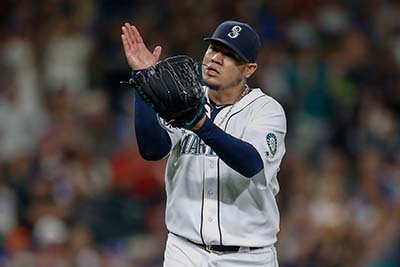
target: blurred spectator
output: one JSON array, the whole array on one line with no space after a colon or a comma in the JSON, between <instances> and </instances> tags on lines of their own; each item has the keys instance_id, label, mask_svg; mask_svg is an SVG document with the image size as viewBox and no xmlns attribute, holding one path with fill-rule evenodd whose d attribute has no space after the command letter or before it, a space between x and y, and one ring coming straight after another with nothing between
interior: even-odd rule
<instances>
[{"instance_id":1,"label":"blurred spectator","mask_svg":"<svg viewBox=\"0 0 400 267\"><path fill-rule=\"evenodd\" d=\"M0 238L4 238L17 224L17 201L16 196L13 190L7 186L0 184L0 215L1 213L0 222Z\"/></svg>"},{"instance_id":2,"label":"blurred spectator","mask_svg":"<svg viewBox=\"0 0 400 267\"><path fill-rule=\"evenodd\" d=\"M90 267L126 266L143 267L162 266L164 236L164 162L147 162L140 158L134 141L132 88L120 85L118 81L130 79L120 44L120 27L124 21L131 21L140 26L151 49L158 45L164 46L163 57L179 54L188 54L199 60L206 46L192 37L205 35L209 25L215 26L225 19L244 20L255 26L261 35L264 45L258 60L260 69L250 82L251 86L259 86L283 104L288 118L287 153L279 176L281 191L278 196L282 220L278 244L280 267L352 266L357 267L400 267L400 23L400 4L396 1L243 1L158 0L154 1L92 1L43 0L39 1L2 1L0 5L0 216L0 266L13 267L65 266Z\"/></svg>"},{"instance_id":3,"label":"blurred spectator","mask_svg":"<svg viewBox=\"0 0 400 267\"><path fill-rule=\"evenodd\" d=\"M59 17L55 18L50 26L46 42L43 53L44 77L47 88L52 89L66 88L67 90L78 91L87 90L89 83L89 58L92 47L90 36L84 31L83 24L85 17L79 17L71 11L71 13L67 12ZM79 9L80 5L75 7Z\"/></svg>"},{"instance_id":4,"label":"blurred spectator","mask_svg":"<svg viewBox=\"0 0 400 267\"><path fill-rule=\"evenodd\" d=\"M69 237L69 243L71 247L71 251L73 259L73 265L80 267L101 267L101 258L99 253L94 246L94 242L91 231L89 230L87 226L77 224L72 227Z\"/></svg>"},{"instance_id":5,"label":"blurred spectator","mask_svg":"<svg viewBox=\"0 0 400 267\"><path fill-rule=\"evenodd\" d=\"M2 69L2 73L0 77L0 84L1 88L0 95L0 148L0 160L3 162L11 162L19 157L21 157L26 153L33 153L38 141L46 126L46 115L37 110L28 102L22 99L20 87L16 87L16 77L14 72L10 69Z\"/></svg>"}]
</instances>

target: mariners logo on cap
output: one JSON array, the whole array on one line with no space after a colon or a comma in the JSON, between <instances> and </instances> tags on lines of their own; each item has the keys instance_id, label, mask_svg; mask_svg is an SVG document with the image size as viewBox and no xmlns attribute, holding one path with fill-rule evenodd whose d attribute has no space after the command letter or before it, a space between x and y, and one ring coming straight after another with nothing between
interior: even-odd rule
<instances>
[{"instance_id":1,"label":"mariners logo on cap","mask_svg":"<svg viewBox=\"0 0 400 267\"><path fill-rule=\"evenodd\" d=\"M231 30L228 34L229 37L233 39L238 37L239 36L242 29L240 26L236 25L237 26L233 26Z\"/></svg>"}]
</instances>

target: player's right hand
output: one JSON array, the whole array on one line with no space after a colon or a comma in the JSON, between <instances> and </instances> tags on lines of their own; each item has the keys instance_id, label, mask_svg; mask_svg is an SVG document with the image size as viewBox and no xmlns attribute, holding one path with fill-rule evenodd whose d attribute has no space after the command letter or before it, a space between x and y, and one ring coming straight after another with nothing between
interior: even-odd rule
<instances>
[{"instance_id":1,"label":"player's right hand","mask_svg":"<svg viewBox=\"0 0 400 267\"><path fill-rule=\"evenodd\" d=\"M125 23L122 27L122 32L121 37L123 46L126 58L130 67L134 70L144 69L154 65L159 61L160 56L162 48L159 46L156 47L153 52L150 52L144 43L142 38L138 30L135 26L128 23Z\"/></svg>"}]
</instances>

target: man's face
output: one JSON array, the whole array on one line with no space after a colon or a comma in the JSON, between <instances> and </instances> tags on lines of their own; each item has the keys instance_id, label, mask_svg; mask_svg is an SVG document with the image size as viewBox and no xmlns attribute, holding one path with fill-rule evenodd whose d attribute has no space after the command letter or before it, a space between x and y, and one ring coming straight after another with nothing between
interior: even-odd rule
<instances>
[{"instance_id":1,"label":"man's face","mask_svg":"<svg viewBox=\"0 0 400 267\"><path fill-rule=\"evenodd\" d=\"M247 63L241 60L234 52L224 45L216 42L211 42L204 56L203 61L203 75L204 83L211 89L215 90L233 87L239 84L245 77L245 71L247 67Z\"/></svg>"}]
</instances>

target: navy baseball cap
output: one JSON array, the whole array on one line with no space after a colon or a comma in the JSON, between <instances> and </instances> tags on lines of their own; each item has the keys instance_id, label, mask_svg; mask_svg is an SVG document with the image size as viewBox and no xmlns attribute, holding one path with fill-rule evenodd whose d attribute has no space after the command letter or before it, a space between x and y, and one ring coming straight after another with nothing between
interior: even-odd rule
<instances>
[{"instance_id":1,"label":"navy baseball cap","mask_svg":"<svg viewBox=\"0 0 400 267\"><path fill-rule=\"evenodd\" d=\"M261 47L261 42L259 37L256 31L250 26L248 24L236 21L225 21L218 26L211 37L203 39L206 41L214 41L219 42L223 44L232 50L243 60L248 63L255 62L258 54Z\"/></svg>"}]
</instances>

